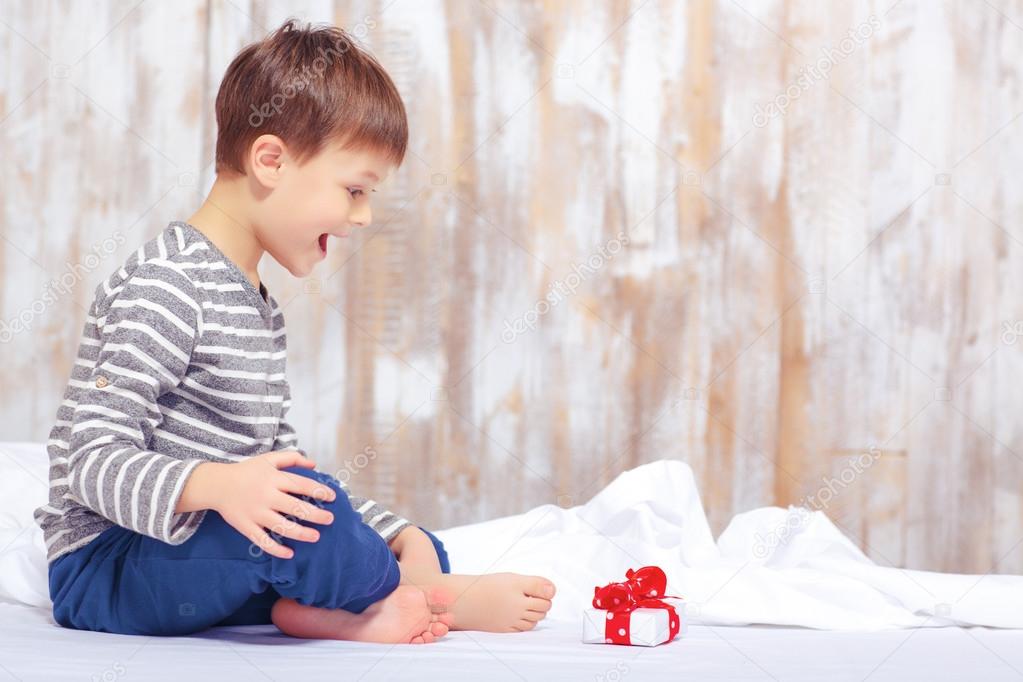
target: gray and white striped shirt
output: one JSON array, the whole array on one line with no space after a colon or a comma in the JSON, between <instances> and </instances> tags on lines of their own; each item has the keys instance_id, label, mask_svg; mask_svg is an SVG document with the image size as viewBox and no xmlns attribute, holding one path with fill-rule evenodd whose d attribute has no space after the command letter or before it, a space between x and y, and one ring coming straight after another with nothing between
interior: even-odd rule
<instances>
[{"instance_id":1,"label":"gray and white striped shirt","mask_svg":"<svg viewBox=\"0 0 1023 682\"><path fill-rule=\"evenodd\" d=\"M124 264L96 289L69 381L47 443L50 483L48 503L35 509L34 518L44 532L48 563L84 545L115 524L171 544L182 544L195 533L208 510L173 513L188 477L201 462L235 462L265 452L298 448L296 432L285 418L292 400L285 376L286 340L284 316L262 283L259 288L197 228L177 220L131 255ZM356 496L339 480L362 519L388 542L411 523L371 500Z\"/></svg>"}]
</instances>

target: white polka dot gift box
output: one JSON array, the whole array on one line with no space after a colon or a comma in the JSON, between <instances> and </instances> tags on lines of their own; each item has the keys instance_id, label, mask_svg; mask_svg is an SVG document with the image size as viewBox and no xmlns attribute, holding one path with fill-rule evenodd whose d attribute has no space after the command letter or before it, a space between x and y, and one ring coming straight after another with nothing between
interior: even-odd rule
<instances>
[{"instance_id":1,"label":"white polka dot gift box","mask_svg":"<svg viewBox=\"0 0 1023 682\"><path fill-rule=\"evenodd\" d=\"M595 588L593 607L583 611L583 642L629 645L654 646L671 641L681 632L685 632L685 604L681 597L666 594L666 576L663 570L656 566L647 566L636 570L629 569L626 574L627 580Z\"/></svg>"}]
</instances>

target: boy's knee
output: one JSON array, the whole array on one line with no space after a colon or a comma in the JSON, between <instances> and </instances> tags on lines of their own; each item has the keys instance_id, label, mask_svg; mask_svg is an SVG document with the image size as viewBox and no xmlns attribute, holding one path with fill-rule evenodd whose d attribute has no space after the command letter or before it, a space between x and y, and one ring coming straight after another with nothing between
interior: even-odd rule
<instances>
[{"instance_id":1,"label":"boy's knee","mask_svg":"<svg viewBox=\"0 0 1023 682\"><path fill-rule=\"evenodd\" d=\"M325 493L310 496L292 493L296 497L317 507L332 512L334 519L330 524L323 524L312 522L305 523L320 532L322 542L324 536L339 535L349 535L363 531L358 526L362 525L362 517L352 506L348 495L335 478L327 474L303 467L296 466L281 469L317 481L335 492L334 500L328 500Z\"/></svg>"},{"instance_id":2,"label":"boy's knee","mask_svg":"<svg viewBox=\"0 0 1023 682\"><path fill-rule=\"evenodd\" d=\"M334 477L300 467L293 467L286 470L324 483L337 493L334 501L315 500L303 495L296 496L333 513L335 519L329 524L305 523L319 532L320 537L312 543L283 539L295 552L293 558L276 562L275 587L280 594L295 598L299 603L327 608L344 608L357 613L390 592L397 586L400 576L397 561L386 542L377 532L363 522L361 516L352 506L347 494Z\"/></svg>"},{"instance_id":3,"label":"boy's knee","mask_svg":"<svg viewBox=\"0 0 1023 682\"><path fill-rule=\"evenodd\" d=\"M335 554L338 547L350 550L364 552L366 561L389 562L393 560L393 555L387 542L373 529L363 521L362 516L352 505L347 493L334 476L303 467L296 466L282 469L320 482L334 490L335 498L328 502L323 496L318 499L303 495L296 496L318 507L329 511L335 516L331 524L322 524L311 522L305 524L317 530L321 538L311 545L301 542L291 543L294 548L305 546L304 553L316 555L320 550ZM440 550L442 564L446 564L446 555Z\"/></svg>"}]
</instances>

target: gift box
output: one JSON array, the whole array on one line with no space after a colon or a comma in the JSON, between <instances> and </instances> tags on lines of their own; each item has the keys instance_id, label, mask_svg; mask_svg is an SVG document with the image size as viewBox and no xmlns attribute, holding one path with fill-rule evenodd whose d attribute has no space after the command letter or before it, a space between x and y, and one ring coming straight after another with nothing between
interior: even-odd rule
<instances>
[{"instance_id":1,"label":"gift box","mask_svg":"<svg viewBox=\"0 0 1023 682\"><path fill-rule=\"evenodd\" d=\"M681 597L666 595L666 576L658 566L649 566L635 570L629 569L626 574L627 580L595 588L592 608L584 609L582 642L647 646L654 646L671 641L679 634L685 632L685 603Z\"/></svg>"}]
</instances>

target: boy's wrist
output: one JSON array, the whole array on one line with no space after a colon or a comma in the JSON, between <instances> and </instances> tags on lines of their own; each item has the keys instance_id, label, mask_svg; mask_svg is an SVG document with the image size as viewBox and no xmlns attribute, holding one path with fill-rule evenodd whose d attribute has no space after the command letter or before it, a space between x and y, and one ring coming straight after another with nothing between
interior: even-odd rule
<instances>
[{"instance_id":1,"label":"boy's wrist","mask_svg":"<svg viewBox=\"0 0 1023 682\"><path fill-rule=\"evenodd\" d=\"M211 492L217 488L215 481L219 479L220 469L228 464L215 462L203 462L194 468L186 480L185 485L175 507L175 513L183 513L211 509L214 498Z\"/></svg>"}]
</instances>

